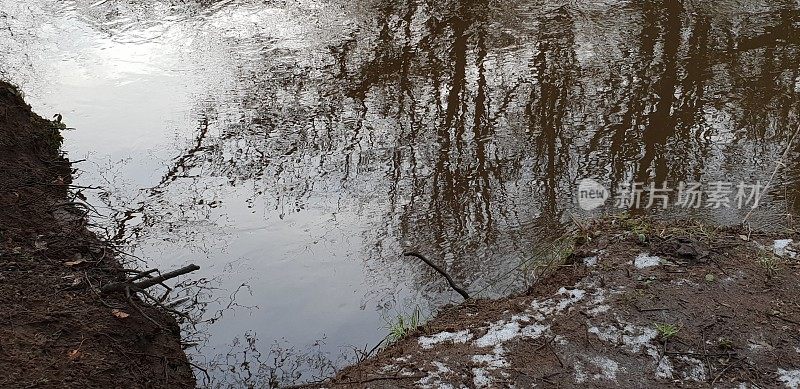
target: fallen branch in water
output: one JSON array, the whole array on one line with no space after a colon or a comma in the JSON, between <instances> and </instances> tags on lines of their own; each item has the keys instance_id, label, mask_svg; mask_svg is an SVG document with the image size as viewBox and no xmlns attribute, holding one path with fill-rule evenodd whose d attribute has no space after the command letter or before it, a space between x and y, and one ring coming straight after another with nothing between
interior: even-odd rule
<instances>
[{"instance_id":1,"label":"fallen branch in water","mask_svg":"<svg viewBox=\"0 0 800 389\"><path fill-rule=\"evenodd\" d=\"M135 281L146 276L147 276L155 271L155 269L144 272L133 278L124 282L114 283L105 286L100 289L102 294L120 291L124 291L127 289L134 291L138 291L146 289L155 285L160 284L169 279L177 277L200 269L200 267L194 264L191 264L182 268L140 281Z\"/></svg>"},{"instance_id":2,"label":"fallen branch in water","mask_svg":"<svg viewBox=\"0 0 800 389\"><path fill-rule=\"evenodd\" d=\"M406 252L403 256L412 256L417 258L421 260L440 274L445 278L451 288L457 292L466 300L471 298L467 292L463 289L457 286L451 277L442 269L419 253L413 252Z\"/></svg>"}]
</instances>

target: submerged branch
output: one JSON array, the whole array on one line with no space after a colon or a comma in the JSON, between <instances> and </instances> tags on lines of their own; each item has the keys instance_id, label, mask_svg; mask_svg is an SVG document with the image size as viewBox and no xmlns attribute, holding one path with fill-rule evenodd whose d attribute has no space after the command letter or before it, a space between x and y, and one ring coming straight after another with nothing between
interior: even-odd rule
<instances>
[{"instance_id":1,"label":"submerged branch","mask_svg":"<svg viewBox=\"0 0 800 389\"><path fill-rule=\"evenodd\" d=\"M200 269L200 267L194 264L192 264L182 268L154 277L146 279L142 281L134 282L132 281L140 277L135 277L134 279L123 282L110 284L101 288L101 293L108 293L118 291L123 291L129 288L135 291L147 289L148 288L161 283L169 279L177 277Z\"/></svg>"},{"instance_id":2,"label":"submerged branch","mask_svg":"<svg viewBox=\"0 0 800 389\"><path fill-rule=\"evenodd\" d=\"M466 300L471 298L467 292L463 289L457 286L451 277L445 271L422 255L418 253L414 252L406 252L403 256L412 256L417 258L421 260L440 274L445 278L451 288L457 292Z\"/></svg>"}]
</instances>

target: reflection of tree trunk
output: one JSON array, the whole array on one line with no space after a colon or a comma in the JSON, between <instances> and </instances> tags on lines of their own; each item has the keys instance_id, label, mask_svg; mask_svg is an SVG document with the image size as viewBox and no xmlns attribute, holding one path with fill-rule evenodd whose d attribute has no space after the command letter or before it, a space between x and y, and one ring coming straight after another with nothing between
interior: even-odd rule
<instances>
[{"instance_id":1,"label":"reflection of tree trunk","mask_svg":"<svg viewBox=\"0 0 800 389\"><path fill-rule=\"evenodd\" d=\"M492 231L492 223L491 206L492 192L490 187L489 168L487 149L491 135L491 129L486 122L488 116L486 104L486 95L485 58L487 53L485 45L485 32L482 28L478 28L477 37L477 46L478 50L476 62L478 67L478 88L475 100L474 123L474 137L477 166L476 171L478 178L476 185L479 197L476 211L483 211L477 215L482 215L478 223L485 232ZM485 234L485 240L489 235Z\"/></svg>"},{"instance_id":2,"label":"reflection of tree trunk","mask_svg":"<svg viewBox=\"0 0 800 389\"><path fill-rule=\"evenodd\" d=\"M780 29L791 29L796 14L781 9L770 23L759 23L755 33L740 41L739 50L716 49L727 55L718 57L713 51L729 36L729 44L738 39L715 15L688 14L679 0L633 2L610 18L596 13L573 19L581 4L521 16L516 20L535 21L522 28L508 23L496 3L449 1L445 4L422 1L378 1L351 35L331 47L333 65L277 81L264 81L264 88L249 88L245 111L253 110L263 121L230 126L225 136L203 142L213 146L199 158L188 158L185 164L194 167L207 163L214 175L230 177L232 182L269 176L297 188L325 180L326 190L359 200L360 179L390 191L383 237L396 236L437 247L444 258L457 260L443 266L476 268L460 259L469 250L492 247L502 234L512 235L519 224L552 226L562 208L575 165L594 164L592 173L610 174L613 186L626 179L661 181L688 165L704 173L703 160L709 152L708 140L701 138L705 108L715 109L739 128L778 127L775 117L790 125L797 115L797 94L787 93L786 80L797 77L797 47L781 42ZM586 35L630 11L632 23L607 31L625 38L605 45ZM316 96L323 90L329 94L297 110L276 95ZM305 195L279 188L274 190L276 202L290 202ZM588 142L588 154L573 165L574 145ZM599 116L600 128L587 140L586 128ZM590 46L585 68L574 56ZM520 146L520 127L530 133ZM449 269L456 276L465 277L469 272ZM262 191L271 191L268 183L260 183ZM373 175L355 173L354 167ZM244 153L234 151L246 143ZM538 220L531 214L541 210Z\"/></svg>"},{"instance_id":3,"label":"reflection of tree trunk","mask_svg":"<svg viewBox=\"0 0 800 389\"><path fill-rule=\"evenodd\" d=\"M636 177L637 182L649 181L651 167L655 168L655 182L659 183L664 181L667 171L663 155L663 149L666 142L675 132L676 122L672 115L672 111L677 82L677 67L678 53L681 41L681 22L682 6L679 0L666 0L664 14L664 43L662 60L663 66L660 78L654 87L657 99L653 113L648 116L648 122L644 130L642 137L644 148L644 155L640 161Z\"/></svg>"},{"instance_id":4,"label":"reflection of tree trunk","mask_svg":"<svg viewBox=\"0 0 800 389\"><path fill-rule=\"evenodd\" d=\"M684 65L686 76L682 83L683 94L676 110L676 114L681 124L678 129L680 138L688 142L693 142L698 148L697 155L706 156L710 154L711 146L709 141L705 136L705 129L704 104L706 104L705 89L711 74L711 63L712 49L709 44L710 21L708 15L699 15L694 21L694 25L689 41L688 54ZM705 158L697 158L694 162L698 163L693 168L692 177L680 177L681 180L699 180L701 173L705 168ZM693 135L690 129L697 127L696 131ZM682 160L686 163L685 158L678 158ZM673 174L675 169L670 169ZM689 169L684 169L687 173Z\"/></svg>"},{"instance_id":5,"label":"reflection of tree trunk","mask_svg":"<svg viewBox=\"0 0 800 389\"><path fill-rule=\"evenodd\" d=\"M648 107L650 94L649 71L654 59L655 48L660 35L658 23L660 19L660 14L655 6L647 4L641 4L643 21L638 41L638 50L628 53L630 64L634 69L633 74L627 76L628 87L621 85L610 85L612 90L622 91L620 101L612 104L609 113L619 113L620 119L615 121L609 114L604 118L609 124L607 129L600 129L589 143L589 151L596 151L604 144L603 139L609 137L607 160L611 168L611 182L612 188L616 188L622 181L626 172L626 163L638 156L641 150L639 142L640 136L638 132L645 118L645 111Z\"/></svg>"},{"instance_id":6,"label":"reflection of tree trunk","mask_svg":"<svg viewBox=\"0 0 800 389\"><path fill-rule=\"evenodd\" d=\"M569 159L571 142L564 132L564 121L570 107L567 100L573 86L573 74L576 70L574 54L574 34L571 17L566 12L562 12L547 22L560 33L539 45L539 54L534 58L532 71L536 76L537 82L531 93L526 108L529 130L532 135L537 157L540 161L539 169L541 176L545 183L541 201L541 217L558 219L558 202L557 195L560 181L565 177Z\"/></svg>"},{"instance_id":7,"label":"reflection of tree trunk","mask_svg":"<svg viewBox=\"0 0 800 389\"><path fill-rule=\"evenodd\" d=\"M778 24L766 28L762 34L742 38L737 46L741 50L750 50L765 47L772 47L784 45L795 45L800 44L800 28L797 27L800 25L800 10L796 9L797 5L792 1L784 1L784 4L779 11L774 13L771 18L775 20L780 20Z\"/></svg>"}]
</instances>

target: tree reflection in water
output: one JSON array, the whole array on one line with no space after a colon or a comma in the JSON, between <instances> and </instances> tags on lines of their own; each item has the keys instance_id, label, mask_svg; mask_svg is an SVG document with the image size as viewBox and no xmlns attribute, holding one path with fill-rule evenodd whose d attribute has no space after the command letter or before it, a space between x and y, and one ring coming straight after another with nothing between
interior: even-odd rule
<instances>
[{"instance_id":1,"label":"tree reflection in water","mask_svg":"<svg viewBox=\"0 0 800 389\"><path fill-rule=\"evenodd\" d=\"M202 115L196 138L139 208L118 214L118 239L140 239L159 224L195 229L209 204L186 203L187 194L233 187L249 206L283 216L315 210L333 216L350 212L369 220L353 243L369 274L372 291L365 302L391 306L398 289L407 284L421 296L411 300L437 306L452 300L452 294L431 269L400 257L404 249L413 248L434 257L459 284L491 297L522 290L526 273L510 271L548 251L550 243L565 231L566 211L575 210L571 193L579 179L594 176L612 188L629 181L653 182L766 180L798 122L800 85L799 14L795 0L767 4L726 1L713 3L671 0L621 3L445 1L383 1L331 3L324 6L340 10L348 20L339 35L314 37L324 43L305 50L264 50L259 61L239 70L236 95L197 106ZM774 220L790 208L796 212L797 168L787 170L761 220ZM719 223L736 223L747 210L696 211ZM665 217L687 216L687 211L671 209ZM140 215L144 222L125 227L132 215Z\"/></svg>"}]
</instances>

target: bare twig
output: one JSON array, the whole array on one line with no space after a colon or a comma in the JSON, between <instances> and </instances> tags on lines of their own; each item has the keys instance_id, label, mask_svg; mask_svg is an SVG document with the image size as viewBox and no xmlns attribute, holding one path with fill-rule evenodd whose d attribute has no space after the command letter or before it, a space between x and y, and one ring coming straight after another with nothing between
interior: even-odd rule
<instances>
[{"instance_id":1,"label":"bare twig","mask_svg":"<svg viewBox=\"0 0 800 389\"><path fill-rule=\"evenodd\" d=\"M469 300L470 298L469 294L463 289L457 286L451 277L445 271L422 255L418 253L414 252L407 252L403 254L406 256L412 256L417 258L421 260L440 274L445 278L451 288L460 294L465 300Z\"/></svg>"},{"instance_id":2,"label":"bare twig","mask_svg":"<svg viewBox=\"0 0 800 389\"><path fill-rule=\"evenodd\" d=\"M130 288L125 288L125 291L126 297L130 305L136 309L140 314L158 327L162 329L164 329L164 327L159 323L146 314L144 312L133 300L131 293Z\"/></svg>"},{"instance_id":3,"label":"bare twig","mask_svg":"<svg viewBox=\"0 0 800 389\"><path fill-rule=\"evenodd\" d=\"M101 288L101 293L108 293L118 291L124 291L127 287L135 291L142 290L161 283L166 280L180 276L200 269L200 267L194 264L192 264L182 268L162 274L158 276L137 282L126 281L107 285Z\"/></svg>"}]
</instances>

